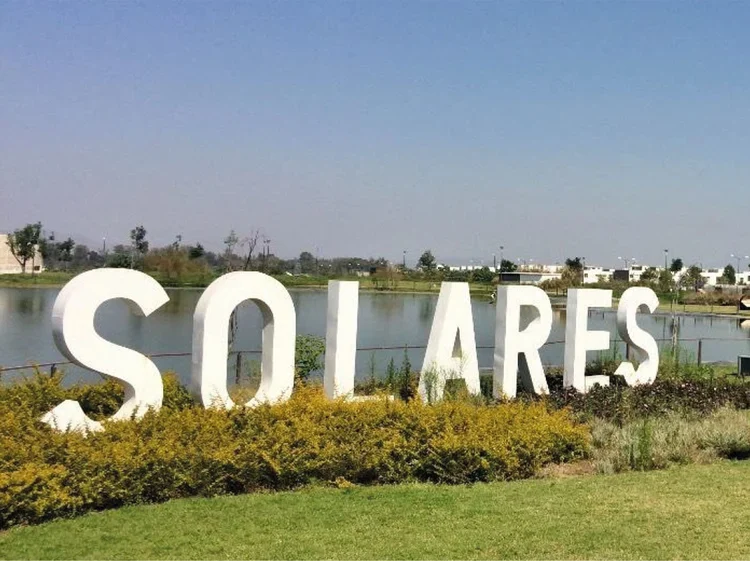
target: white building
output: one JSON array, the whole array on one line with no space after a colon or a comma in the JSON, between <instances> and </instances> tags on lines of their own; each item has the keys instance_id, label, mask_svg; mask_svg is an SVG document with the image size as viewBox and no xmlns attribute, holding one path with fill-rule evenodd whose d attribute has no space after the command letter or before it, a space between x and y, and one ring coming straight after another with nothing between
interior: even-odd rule
<instances>
[{"instance_id":1,"label":"white building","mask_svg":"<svg viewBox=\"0 0 750 561\"><path fill-rule=\"evenodd\" d=\"M611 280L614 272L613 269L598 267L600 266L586 266L584 269L584 278L583 280L584 284L591 284L599 282L607 282Z\"/></svg>"},{"instance_id":2,"label":"white building","mask_svg":"<svg viewBox=\"0 0 750 561\"><path fill-rule=\"evenodd\" d=\"M583 279L584 284L592 284L600 282L608 282L616 278L624 281L626 271L628 282L633 283L640 282L643 273L652 267L642 264L631 264L627 270L588 265L584 266ZM538 284L546 280L560 279L565 265L522 264L517 271L510 273L504 273L511 282L515 281L524 284ZM724 275L724 268L707 268L702 270L702 275L705 286L713 287L719 285L719 279ZM453 271L470 271L483 268L483 265L470 264L448 267ZM736 273L737 284L750 286L750 271ZM674 282L679 283L681 278L687 273L689 267L685 267L680 271L673 273ZM492 272L499 272L499 267L488 266ZM654 267L660 273L664 267Z\"/></svg>"},{"instance_id":3,"label":"white building","mask_svg":"<svg viewBox=\"0 0 750 561\"><path fill-rule=\"evenodd\" d=\"M639 282L642 275L649 267L645 265L633 265L629 266L629 282Z\"/></svg>"},{"instance_id":4,"label":"white building","mask_svg":"<svg viewBox=\"0 0 750 561\"><path fill-rule=\"evenodd\" d=\"M720 278L721 280L724 275L725 268L721 267L722 268L704 268L701 272L701 276L704 282L704 286L713 287L721 285ZM741 272L736 272L736 283L739 285L750 285L750 271L745 271ZM685 267L683 269L673 274L675 282L679 283L682 278L687 272L689 268Z\"/></svg>"},{"instance_id":5,"label":"white building","mask_svg":"<svg viewBox=\"0 0 750 561\"><path fill-rule=\"evenodd\" d=\"M719 284L718 279L723 276L724 272L724 268L710 268L708 269L703 269L701 273L702 278L704 279L705 285L710 286L715 286Z\"/></svg>"},{"instance_id":6,"label":"white building","mask_svg":"<svg viewBox=\"0 0 750 561\"><path fill-rule=\"evenodd\" d=\"M8 234L0 234L0 274L18 274L22 273L22 267L13 255L7 242L8 238ZM27 262L26 273L35 272L39 272L43 270L43 260L41 254L37 251L36 255L33 261Z\"/></svg>"}]
</instances>

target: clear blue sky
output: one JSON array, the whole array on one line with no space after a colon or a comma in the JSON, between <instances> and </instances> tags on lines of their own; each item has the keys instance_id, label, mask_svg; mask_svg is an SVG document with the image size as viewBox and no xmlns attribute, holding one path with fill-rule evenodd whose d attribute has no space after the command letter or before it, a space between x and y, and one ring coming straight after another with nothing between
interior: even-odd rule
<instances>
[{"instance_id":1,"label":"clear blue sky","mask_svg":"<svg viewBox=\"0 0 750 561\"><path fill-rule=\"evenodd\" d=\"M503 244L506 257L554 262L576 254L603 265L616 265L618 255L660 264L665 246L688 262L724 265L732 252L750 253L750 3L615 2L345 2L160 2L0 2L0 231L41 219L46 228L92 243L126 241L131 227L143 222L154 245L170 243L177 234L216 250L231 227L241 234L259 227L270 237L273 252L287 257L318 248L321 255L384 256L399 260L405 248L411 263L427 247L440 259L491 259Z\"/></svg>"}]
</instances>

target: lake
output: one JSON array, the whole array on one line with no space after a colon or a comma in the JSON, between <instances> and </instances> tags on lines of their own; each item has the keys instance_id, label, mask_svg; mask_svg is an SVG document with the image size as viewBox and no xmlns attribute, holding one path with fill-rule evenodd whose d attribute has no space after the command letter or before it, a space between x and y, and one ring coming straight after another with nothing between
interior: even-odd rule
<instances>
[{"instance_id":1,"label":"lake","mask_svg":"<svg viewBox=\"0 0 750 561\"><path fill-rule=\"evenodd\" d=\"M398 347L396 350L359 351L357 357L357 377L368 376L372 369L381 374L392 357L399 366L404 356L403 346L424 347L427 342L438 295L428 294L360 293L357 348ZM148 318L133 315L124 301L109 301L99 309L95 321L97 331L107 339L146 354L191 352L192 313L203 290L177 289L167 291L171 300ZM52 340L51 313L59 288L0 288L0 365L7 367L27 364L64 361ZM750 354L750 329L743 328L738 319L683 315L677 317L680 338L686 348L695 353L697 348L696 338L703 338L703 360L707 362L736 361L738 354ZM325 290L292 290L290 292L297 311L297 333L325 336L327 295ZM472 303L480 367L491 367L494 341L495 306L484 299L473 299ZM238 336L235 348L243 350L260 349L261 315L252 302L240 306ZM553 328L547 345L541 350L544 364L562 365L565 322L565 310L555 310ZM658 313L654 315L640 314L639 324L658 339L670 339L672 332L672 316ZM152 359L162 371L174 370L186 381L190 375L190 356ZM606 329L615 334L615 312L594 310L589 317L589 329ZM99 376L71 367L65 367L70 380L97 380ZM408 349L410 361L416 369L420 368L424 353L423 349ZM10 379L20 374L6 373L2 378ZM624 355L622 343L613 341Z\"/></svg>"}]
</instances>

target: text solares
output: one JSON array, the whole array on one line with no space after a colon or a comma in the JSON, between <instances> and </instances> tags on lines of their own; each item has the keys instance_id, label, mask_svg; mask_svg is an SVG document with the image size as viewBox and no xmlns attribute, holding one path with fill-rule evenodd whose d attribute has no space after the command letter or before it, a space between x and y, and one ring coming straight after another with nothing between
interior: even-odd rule
<instances>
[{"instance_id":1,"label":"text solares","mask_svg":"<svg viewBox=\"0 0 750 561\"><path fill-rule=\"evenodd\" d=\"M227 388L228 323L231 313L242 302L251 300L259 307L263 318L260 387L246 406L284 401L291 396L294 385L296 318L292 297L280 282L260 272L233 272L216 279L203 293L195 309L193 322L191 391L207 407L234 407ZM111 419L139 418L149 409L158 410L162 405L163 389L160 372L150 359L138 352L102 339L94 329L94 317L99 305L111 299L124 299L132 302L134 310L147 317L170 299L157 280L141 272L121 269L98 269L79 274L64 286L55 302L52 319L54 342L65 357L76 365L120 380L126 387L124 403ZM519 379L530 392L545 393L549 392L539 351L550 335L553 315L550 299L544 291L534 286L499 286L497 290L493 383L494 396L515 397ZM470 394L480 393L479 371L468 283L443 282L441 288L420 375L419 392L423 399L441 400L446 380L462 377ZM359 284L355 281L330 281L328 289L324 390L329 398L353 399L356 349ZM563 384L584 393L595 384L608 385L608 376L585 376L586 352L610 348L610 332L588 330L588 309L612 306L612 290L572 289L568 291ZM658 372L659 350L654 338L636 324L638 311L653 312L660 302L651 288L631 287L619 299L616 320L619 335L639 360L637 367L625 360L615 371L630 385L653 383ZM41 420L60 430L102 430L104 425L87 417L77 402L68 400L51 410ZM522 328L521 317L525 307L534 319Z\"/></svg>"}]
</instances>

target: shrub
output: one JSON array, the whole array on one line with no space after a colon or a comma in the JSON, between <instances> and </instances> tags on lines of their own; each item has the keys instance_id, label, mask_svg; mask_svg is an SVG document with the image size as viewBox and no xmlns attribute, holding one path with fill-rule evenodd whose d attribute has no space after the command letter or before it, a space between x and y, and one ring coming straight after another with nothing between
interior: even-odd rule
<instances>
[{"instance_id":1,"label":"shrub","mask_svg":"<svg viewBox=\"0 0 750 561\"><path fill-rule=\"evenodd\" d=\"M391 483L416 480L449 483L516 479L534 475L544 464L582 457L587 451L589 429L572 421L567 412L550 410L545 403L511 403L481 406L455 401L428 407L420 402L378 399L364 402L329 401L318 388L300 387L287 403L250 409L210 410L190 404L179 384L165 384L165 406L158 412L150 412L139 421L105 421L106 431L87 435L54 432L37 419L62 399L78 395L98 417L118 408L121 392L113 383L62 389L59 377L45 378L38 376L24 383L0 388L0 528L135 503L159 502L175 498L293 488L317 482L335 485Z\"/></svg>"},{"instance_id":2,"label":"shrub","mask_svg":"<svg viewBox=\"0 0 750 561\"><path fill-rule=\"evenodd\" d=\"M397 369L392 357L389 362L384 377L377 377L374 353L370 356L370 375L366 380L355 384L355 394L367 396L381 394L392 395L404 401L412 400L418 396L418 390L420 373L413 371L407 349L404 350L401 366Z\"/></svg>"},{"instance_id":3,"label":"shrub","mask_svg":"<svg viewBox=\"0 0 750 561\"><path fill-rule=\"evenodd\" d=\"M306 381L312 372L319 370L323 367L321 359L325 352L325 339L311 335L299 335L296 337L295 354L295 375L298 380Z\"/></svg>"},{"instance_id":4,"label":"shrub","mask_svg":"<svg viewBox=\"0 0 750 561\"><path fill-rule=\"evenodd\" d=\"M717 458L742 458L750 456L750 418L747 413L730 408L723 408L702 419L685 414L671 413L659 419L649 418L635 420L620 426L598 419L592 419L592 449L591 458L599 472L610 473L632 470L662 469L672 465L707 461Z\"/></svg>"},{"instance_id":5,"label":"shrub","mask_svg":"<svg viewBox=\"0 0 750 561\"><path fill-rule=\"evenodd\" d=\"M726 406L738 409L750 409L750 386L726 379L691 378L687 379L657 377L653 384L629 387L616 377L613 377L610 387L596 386L584 395L570 389L563 389L561 379L550 379L550 396L543 398L519 394L524 399L532 401L543 399L548 400L553 407L569 407L579 420L602 419L621 424L631 420L653 416L663 416L677 412L704 415Z\"/></svg>"}]
</instances>

